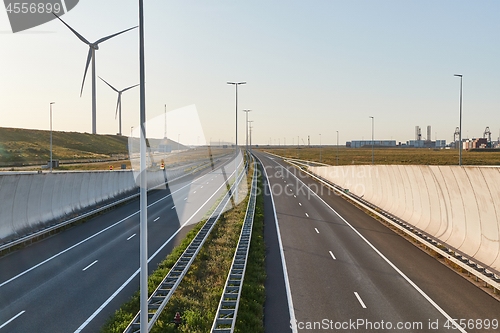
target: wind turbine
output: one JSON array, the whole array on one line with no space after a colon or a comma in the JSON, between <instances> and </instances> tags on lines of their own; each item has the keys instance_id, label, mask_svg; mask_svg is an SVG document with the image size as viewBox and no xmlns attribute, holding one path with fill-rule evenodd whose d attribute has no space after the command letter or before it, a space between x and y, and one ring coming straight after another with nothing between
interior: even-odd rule
<instances>
[{"instance_id":1,"label":"wind turbine","mask_svg":"<svg viewBox=\"0 0 500 333\"><path fill-rule=\"evenodd\" d=\"M122 121L121 102L121 97L122 93L137 86L139 86L139 84L134 85L126 88L122 90L118 90L99 76L100 79L116 92L118 93L117 105L116 109L115 118L115 120L118 113L119 117L119 130L118 135L122 136Z\"/></svg>"},{"instance_id":2,"label":"wind turbine","mask_svg":"<svg viewBox=\"0 0 500 333\"><path fill-rule=\"evenodd\" d=\"M123 33L133 29L137 28L137 26L125 30L102 38L98 40L93 43L91 43L66 23L57 15L54 13L55 16L66 26L83 42L89 46L89 50L85 69L82 83L80 97L82 96L83 90L84 85L87 72L90 63L92 60L92 134L96 134L96 80L95 57L95 51L99 49L99 44L112 38Z\"/></svg>"}]
</instances>

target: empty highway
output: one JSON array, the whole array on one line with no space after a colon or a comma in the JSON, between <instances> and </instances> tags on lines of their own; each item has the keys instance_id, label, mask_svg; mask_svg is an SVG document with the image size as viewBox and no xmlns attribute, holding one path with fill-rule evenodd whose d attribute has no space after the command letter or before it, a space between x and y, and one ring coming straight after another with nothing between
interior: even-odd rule
<instances>
[{"instance_id":1,"label":"empty highway","mask_svg":"<svg viewBox=\"0 0 500 333\"><path fill-rule=\"evenodd\" d=\"M139 201L135 200L106 213L98 216L81 225L75 226L23 249L14 252L0 259L0 332L52 332L97 332L109 316L139 288ZM168 188L151 191L148 195L148 241L149 271L153 270L158 264L184 236L193 224L201 220L226 189L226 180L234 173L234 162L226 158L219 161L211 168L195 175L187 176L171 184Z\"/></svg>"},{"instance_id":2,"label":"empty highway","mask_svg":"<svg viewBox=\"0 0 500 333\"><path fill-rule=\"evenodd\" d=\"M283 288L277 288L278 294L268 289L267 294L268 302L288 305L290 311L280 314L288 320L294 319L293 332L319 332L323 331L350 332L377 332L381 331L416 332L494 332L500 316L500 303L380 223L318 183L277 157L262 153L257 153L266 171L272 192L286 270L283 278L290 288L287 298ZM266 320L266 332L272 332L279 319ZM455 318L458 325L452 324ZM274 314L266 312L267 317Z\"/></svg>"}]
</instances>

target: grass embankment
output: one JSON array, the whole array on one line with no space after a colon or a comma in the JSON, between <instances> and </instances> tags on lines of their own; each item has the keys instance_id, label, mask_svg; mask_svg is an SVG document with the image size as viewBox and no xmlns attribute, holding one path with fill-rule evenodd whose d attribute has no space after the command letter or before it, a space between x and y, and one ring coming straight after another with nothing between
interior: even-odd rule
<instances>
[{"instance_id":1,"label":"grass embankment","mask_svg":"<svg viewBox=\"0 0 500 333\"><path fill-rule=\"evenodd\" d=\"M212 325L238 240L245 214L247 199L235 208L223 214L215 226L193 264L164 310L152 331L156 333L181 332L197 333L209 331ZM261 196L257 202L250 253L238 315L236 332L249 332L254 333L263 332L263 307L265 296L264 288L265 276L265 247L263 239L263 200ZM129 302L122 306L103 328L100 332L107 333L122 332L135 315L139 309L139 296L137 292ZM177 260L201 226L203 222L188 234L185 240L159 265L157 270L149 277L150 295ZM183 323L177 330L172 322L176 311L181 313Z\"/></svg>"},{"instance_id":2,"label":"grass embankment","mask_svg":"<svg viewBox=\"0 0 500 333\"><path fill-rule=\"evenodd\" d=\"M459 156L457 149L436 149L414 148L374 148L374 160L375 164L425 165L457 165ZM337 147L328 146L321 148L317 147L303 148L262 148L261 150L267 151L281 156L306 160L320 162L320 151L321 153L321 162L331 165L337 165ZM353 148L339 147L338 151L339 165L364 164L372 164L372 148ZM493 151L462 151L462 165L500 165L500 149Z\"/></svg>"},{"instance_id":3,"label":"grass embankment","mask_svg":"<svg viewBox=\"0 0 500 333\"><path fill-rule=\"evenodd\" d=\"M53 131L53 159L64 160L95 159L103 159L112 157L114 155L128 155L128 138L123 136L109 135L94 135L86 133L68 132ZM45 164L50 158L50 131L10 128L0 128L0 165L18 165L38 163Z\"/></svg>"}]
</instances>

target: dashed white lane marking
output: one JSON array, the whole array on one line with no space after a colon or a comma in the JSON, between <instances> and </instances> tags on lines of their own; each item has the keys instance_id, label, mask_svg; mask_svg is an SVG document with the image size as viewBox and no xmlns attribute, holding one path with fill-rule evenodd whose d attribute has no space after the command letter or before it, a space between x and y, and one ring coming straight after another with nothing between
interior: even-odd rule
<instances>
[{"instance_id":1,"label":"dashed white lane marking","mask_svg":"<svg viewBox=\"0 0 500 333\"><path fill-rule=\"evenodd\" d=\"M160 218L161 217L157 217L154 221L155 222L159 220Z\"/></svg>"},{"instance_id":2,"label":"dashed white lane marking","mask_svg":"<svg viewBox=\"0 0 500 333\"><path fill-rule=\"evenodd\" d=\"M127 238L127 242L128 241L134 237L135 236L137 235L135 234L131 235L131 236Z\"/></svg>"},{"instance_id":3,"label":"dashed white lane marking","mask_svg":"<svg viewBox=\"0 0 500 333\"><path fill-rule=\"evenodd\" d=\"M172 210L176 208L175 204L171 209Z\"/></svg>"},{"instance_id":4,"label":"dashed white lane marking","mask_svg":"<svg viewBox=\"0 0 500 333\"><path fill-rule=\"evenodd\" d=\"M333 251L329 251L329 253L334 260L336 260L336 258L332 252Z\"/></svg>"},{"instance_id":5,"label":"dashed white lane marking","mask_svg":"<svg viewBox=\"0 0 500 333\"><path fill-rule=\"evenodd\" d=\"M305 213L306 217L309 217L308 213Z\"/></svg>"},{"instance_id":6,"label":"dashed white lane marking","mask_svg":"<svg viewBox=\"0 0 500 333\"><path fill-rule=\"evenodd\" d=\"M203 186L202 184L201 188L205 187Z\"/></svg>"},{"instance_id":7,"label":"dashed white lane marking","mask_svg":"<svg viewBox=\"0 0 500 333\"><path fill-rule=\"evenodd\" d=\"M198 191L194 191L193 194L194 194Z\"/></svg>"},{"instance_id":8,"label":"dashed white lane marking","mask_svg":"<svg viewBox=\"0 0 500 333\"><path fill-rule=\"evenodd\" d=\"M0 329L1 329L20 316L26 312L24 309L23 311L22 311L15 316L13 317L12 318L1 325L0 324Z\"/></svg>"},{"instance_id":9,"label":"dashed white lane marking","mask_svg":"<svg viewBox=\"0 0 500 333\"><path fill-rule=\"evenodd\" d=\"M463 333L468 333L465 329L456 322L453 319L450 315L446 312L419 287L410 279L397 267L386 257L357 230L346 220L317 194L295 175L285 168L281 167L294 177L304 186L316 197L322 202L331 210L364 241L385 261L402 277L416 290L437 310L450 322L453 323L454 327L458 330Z\"/></svg>"},{"instance_id":10,"label":"dashed white lane marking","mask_svg":"<svg viewBox=\"0 0 500 333\"><path fill-rule=\"evenodd\" d=\"M316 228L314 228L317 234L318 233L319 235L319 230Z\"/></svg>"},{"instance_id":11,"label":"dashed white lane marking","mask_svg":"<svg viewBox=\"0 0 500 333\"><path fill-rule=\"evenodd\" d=\"M187 200L187 196L184 200L185 202Z\"/></svg>"},{"instance_id":12,"label":"dashed white lane marking","mask_svg":"<svg viewBox=\"0 0 500 333\"><path fill-rule=\"evenodd\" d=\"M92 266L98 262L98 260L96 260L82 270L83 271L85 271Z\"/></svg>"},{"instance_id":13,"label":"dashed white lane marking","mask_svg":"<svg viewBox=\"0 0 500 333\"><path fill-rule=\"evenodd\" d=\"M302 205L299 201L299 206L303 206Z\"/></svg>"},{"instance_id":14,"label":"dashed white lane marking","mask_svg":"<svg viewBox=\"0 0 500 333\"><path fill-rule=\"evenodd\" d=\"M295 199L296 197L297 199L296 195L293 195Z\"/></svg>"},{"instance_id":15,"label":"dashed white lane marking","mask_svg":"<svg viewBox=\"0 0 500 333\"><path fill-rule=\"evenodd\" d=\"M354 292L355 295L362 307L363 308L367 308L363 301L357 292Z\"/></svg>"}]
</instances>

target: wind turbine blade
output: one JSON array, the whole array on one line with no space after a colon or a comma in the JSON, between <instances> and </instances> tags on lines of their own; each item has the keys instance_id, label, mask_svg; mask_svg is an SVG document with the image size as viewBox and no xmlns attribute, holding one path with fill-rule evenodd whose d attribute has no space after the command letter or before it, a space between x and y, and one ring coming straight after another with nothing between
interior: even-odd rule
<instances>
[{"instance_id":1,"label":"wind turbine blade","mask_svg":"<svg viewBox=\"0 0 500 333\"><path fill-rule=\"evenodd\" d=\"M141 84L138 84L131 86L122 90L121 92L124 92L135 87L140 85Z\"/></svg>"},{"instance_id":2,"label":"wind turbine blade","mask_svg":"<svg viewBox=\"0 0 500 333\"><path fill-rule=\"evenodd\" d=\"M84 74L84 75L81 88L81 92L80 97L82 96L85 80L87 72L90 62L92 58L92 49L89 45L89 51L88 55L85 69Z\"/></svg>"},{"instance_id":3,"label":"wind turbine blade","mask_svg":"<svg viewBox=\"0 0 500 333\"><path fill-rule=\"evenodd\" d=\"M106 37L104 37L96 41L94 44L98 44L114 37L121 34L133 29L137 28L137 26L136 26L114 34Z\"/></svg>"},{"instance_id":4,"label":"wind turbine blade","mask_svg":"<svg viewBox=\"0 0 500 333\"><path fill-rule=\"evenodd\" d=\"M117 105L115 115L115 120L116 118L118 113L119 107L121 103L121 91L118 95Z\"/></svg>"},{"instance_id":5,"label":"wind turbine blade","mask_svg":"<svg viewBox=\"0 0 500 333\"><path fill-rule=\"evenodd\" d=\"M57 15L53 12L52 12L58 19L74 33L80 40L88 45L90 45L90 42L87 40L75 30L66 23Z\"/></svg>"},{"instance_id":6,"label":"wind turbine blade","mask_svg":"<svg viewBox=\"0 0 500 333\"><path fill-rule=\"evenodd\" d=\"M116 89L110 84L102 78L99 76L100 79L105 83L112 89L116 92L118 93L120 92Z\"/></svg>"}]
</instances>

